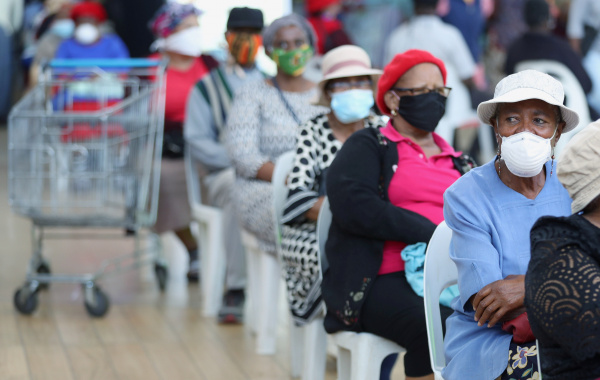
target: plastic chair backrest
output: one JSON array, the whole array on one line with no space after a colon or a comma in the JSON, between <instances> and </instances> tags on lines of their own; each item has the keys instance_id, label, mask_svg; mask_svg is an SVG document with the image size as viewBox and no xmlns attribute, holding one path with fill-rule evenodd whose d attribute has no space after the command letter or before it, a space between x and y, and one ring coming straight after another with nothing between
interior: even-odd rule
<instances>
[{"instance_id":1,"label":"plastic chair backrest","mask_svg":"<svg viewBox=\"0 0 600 380\"><path fill-rule=\"evenodd\" d=\"M446 364L444 352L442 323L439 302L441 292L446 288L457 283L458 275L455 263L450 258L449 253L452 231L444 221L436 228L427 248L424 269L424 299L426 320L431 364L435 373L439 374Z\"/></svg>"},{"instance_id":2,"label":"plastic chair backrest","mask_svg":"<svg viewBox=\"0 0 600 380\"><path fill-rule=\"evenodd\" d=\"M184 151L184 161L186 177L186 182L188 197L189 202L191 206L196 205L202 205L201 194L201 187L198 168L195 162L191 153L191 147L186 143Z\"/></svg>"},{"instance_id":3,"label":"plastic chair backrest","mask_svg":"<svg viewBox=\"0 0 600 380\"><path fill-rule=\"evenodd\" d=\"M325 197L323 202L318 216L317 225L317 242L319 250L318 259L319 260L320 274L322 279L323 274L328 268L328 263L327 258L325 252L325 245L328 237L329 229L330 225L332 221L332 214L330 208L329 201L327 197Z\"/></svg>"},{"instance_id":4,"label":"plastic chair backrest","mask_svg":"<svg viewBox=\"0 0 600 380\"><path fill-rule=\"evenodd\" d=\"M532 69L540 71L552 76L561 82L564 89L566 100L565 105L578 113L580 120L579 125L572 131L562 136L558 142L555 149L555 153L557 158L566 144L574 135L591 122L591 119L586 96L578 80L568 67L558 61L546 60L531 60L521 62L516 65L515 71L522 71L528 69Z\"/></svg>"},{"instance_id":5,"label":"plastic chair backrest","mask_svg":"<svg viewBox=\"0 0 600 380\"><path fill-rule=\"evenodd\" d=\"M295 155L295 150L282 153L276 161L272 177L273 200L273 213L274 229L276 236L276 245L278 254L281 258L281 232L282 234L281 221L288 194L288 189L286 182L288 175L293 168Z\"/></svg>"}]
</instances>

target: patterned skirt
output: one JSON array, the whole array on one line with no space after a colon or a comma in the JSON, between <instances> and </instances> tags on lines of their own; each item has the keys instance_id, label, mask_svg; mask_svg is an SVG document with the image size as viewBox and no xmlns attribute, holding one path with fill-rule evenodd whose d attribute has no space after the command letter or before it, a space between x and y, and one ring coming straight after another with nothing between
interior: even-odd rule
<instances>
[{"instance_id":1,"label":"patterned skirt","mask_svg":"<svg viewBox=\"0 0 600 380\"><path fill-rule=\"evenodd\" d=\"M322 301L320 288L321 284L316 228L316 223L308 222L284 227L282 233L282 249L283 253L282 270L287 289L287 295L293 319L299 325L308 323L323 310L324 305Z\"/></svg>"},{"instance_id":2,"label":"patterned skirt","mask_svg":"<svg viewBox=\"0 0 600 380\"><path fill-rule=\"evenodd\" d=\"M522 344L518 344L512 341L511 342L508 357L508 364L507 368L497 380L536 380L540 378L540 371L538 367L537 355L538 355L536 343L535 341Z\"/></svg>"}]
</instances>

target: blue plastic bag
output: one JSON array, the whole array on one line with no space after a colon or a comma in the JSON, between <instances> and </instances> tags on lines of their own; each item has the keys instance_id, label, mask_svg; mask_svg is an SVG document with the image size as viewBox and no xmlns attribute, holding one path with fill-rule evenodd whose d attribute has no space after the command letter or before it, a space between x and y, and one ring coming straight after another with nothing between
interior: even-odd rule
<instances>
[{"instance_id":1,"label":"blue plastic bag","mask_svg":"<svg viewBox=\"0 0 600 380\"><path fill-rule=\"evenodd\" d=\"M416 294L422 297L424 287L423 283L425 255L427 245L424 243L418 243L406 246L401 253L401 257L405 262L405 272L407 280ZM452 300L459 295L458 287L457 285L453 285L445 289L441 292L439 303L442 305L449 307Z\"/></svg>"}]
</instances>

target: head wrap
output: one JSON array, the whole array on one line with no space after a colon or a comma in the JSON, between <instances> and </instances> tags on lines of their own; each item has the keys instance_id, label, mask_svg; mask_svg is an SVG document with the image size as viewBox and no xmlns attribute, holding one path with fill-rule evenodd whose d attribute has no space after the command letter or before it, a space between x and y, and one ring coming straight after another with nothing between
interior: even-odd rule
<instances>
[{"instance_id":1,"label":"head wrap","mask_svg":"<svg viewBox=\"0 0 600 380\"><path fill-rule=\"evenodd\" d=\"M264 26L263 15L262 10L245 7L236 7L231 10L227 22L227 29L246 28L251 28L255 29L262 30Z\"/></svg>"},{"instance_id":2,"label":"head wrap","mask_svg":"<svg viewBox=\"0 0 600 380\"><path fill-rule=\"evenodd\" d=\"M306 3L306 8L308 13L310 14L319 12L331 5L336 4L341 2L341 0L307 0Z\"/></svg>"},{"instance_id":3,"label":"head wrap","mask_svg":"<svg viewBox=\"0 0 600 380\"><path fill-rule=\"evenodd\" d=\"M95 18L98 22L104 22L107 18L107 14L105 10L102 5L96 2L92 1L82 1L72 7L70 15L71 19L75 21L80 18L85 17Z\"/></svg>"},{"instance_id":4,"label":"head wrap","mask_svg":"<svg viewBox=\"0 0 600 380\"><path fill-rule=\"evenodd\" d=\"M378 83L378 90L376 102L381 112L390 115L390 110L385 103L384 98L385 93L391 89L395 84L408 70L417 65L423 63L432 63L438 66L441 72L443 79L445 85L446 81L446 69L443 61L426 51L414 49L396 55L392 60L384 69L383 73Z\"/></svg>"},{"instance_id":5,"label":"head wrap","mask_svg":"<svg viewBox=\"0 0 600 380\"><path fill-rule=\"evenodd\" d=\"M304 31L307 35L310 46L314 49L316 44L316 36L314 30L308 21L303 17L294 13L287 15L275 20L267 27L265 29L263 33L263 43L267 51L271 50L277 31L284 27L295 26Z\"/></svg>"},{"instance_id":6,"label":"head wrap","mask_svg":"<svg viewBox=\"0 0 600 380\"><path fill-rule=\"evenodd\" d=\"M165 38L170 35L183 19L191 15L199 16L202 12L192 4L182 4L174 2L169 2L162 6L155 14L153 19L149 22L149 26L153 34L158 38Z\"/></svg>"}]
</instances>

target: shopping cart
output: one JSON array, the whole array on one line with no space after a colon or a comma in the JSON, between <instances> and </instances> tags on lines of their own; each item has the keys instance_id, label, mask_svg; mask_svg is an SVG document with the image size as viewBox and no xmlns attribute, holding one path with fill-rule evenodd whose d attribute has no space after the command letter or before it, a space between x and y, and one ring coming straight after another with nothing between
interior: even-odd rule
<instances>
[{"instance_id":1,"label":"shopping cart","mask_svg":"<svg viewBox=\"0 0 600 380\"><path fill-rule=\"evenodd\" d=\"M95 282L101 277L153 263L160 289L164 290L168 272L158 237L150 233L146 239L145 228L152 226L156 219L164 114L164 62L144 59L113 60L56 60L49 63L43 73L43 79L12 110L9 116L9 190L10 204L13 211L32 220L33 254L28 266L25 284L14 294L14 305L19 312L30 315L37 307L39 290L53 282L82 283L85 308L91 316L102 316L107 312L109 305L108 297ZM104 261L96 272L78 275L52 274L49 263L42 254L42 240L61 236L55 228L50 235L44 230L50 227L60 227L68 230L66 237L81 238L81 227L92 237L105 237L107 232L119 231L135 238L135 252Z\"/></svg>"}]
</instances>

